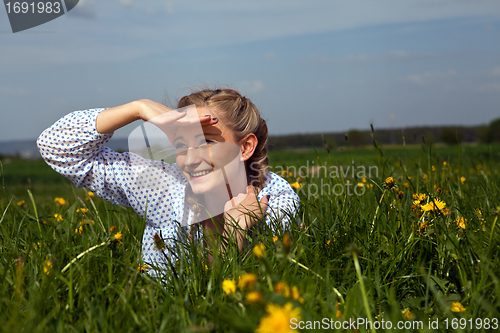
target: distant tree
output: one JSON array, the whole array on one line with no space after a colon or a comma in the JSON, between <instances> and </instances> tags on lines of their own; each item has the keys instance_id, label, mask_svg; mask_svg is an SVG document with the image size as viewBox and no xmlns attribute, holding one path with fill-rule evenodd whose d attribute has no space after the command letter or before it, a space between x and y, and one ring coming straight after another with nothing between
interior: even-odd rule
<instances>
[{"instance_id":1,"label":"distant tree","mask_svg":"<svg viewBox=\"0 0 500 333\"><path fill-rule=\"evenodd\" d=\"M494 142L500 142L500 118L494 120L490 123L491 141Z\"/></svg>"},{"instance_id":2,"label":"distant tree","mask_svg":"<svg viewBox=\"0 0 500 333\"><path fill-rule=\"evenodd\" d=\"M492 134L490 126L482 126L478 128L477 133L477 137L480 143L488 143L492 142Z\"/></svg>"},{"instance_id":3,"label":"distant tree","mask_svg":"<svg viewBox=\"0 0 500 333\"><path fill-rule=\"evenodd\" d=\"M433 144L434 142L434 136L432 132L428 131L427 131L422 138L423 142L424 145L429 146Z\"/></svg>"},{"instance_id":4,"label":"distant tree","mask_svg":"<svg viewBox=\"0 0 500 333\"><path fill-rule=\"evenodd\" d=\"M357 130L350 130L347 134L347 142L354 146L359 146L363 145L368 144L368 142L369 136L364 132Z\"/></svg>"},{"instance_id":5,"label":"distant tree","mask_svg":"<svg viewBox=\"0 0 500 333\"><path fill-rule=\"evenodd\" d=\"M463 138L463 134L462 130L458 128L447 127L442 129L440 135L440 139L445 143L451 145L457 144L462 142Z\"/></svg>"}]
</instances>

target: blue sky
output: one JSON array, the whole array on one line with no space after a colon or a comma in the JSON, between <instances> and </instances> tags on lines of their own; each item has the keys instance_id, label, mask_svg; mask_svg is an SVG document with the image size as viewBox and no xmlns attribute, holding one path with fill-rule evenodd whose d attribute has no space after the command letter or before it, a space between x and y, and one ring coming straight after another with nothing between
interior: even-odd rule
<instances>
[{"instance_id":1,"label":"blue sky","mask_svg":"<svg viewBox=\"0 0 500 333\"><path fill-rule=\"evenodd\" d=\"M267 120L271 134L303 133L368 129L371 122L379 128L425 125L461 125L484 124L500 116L500 2L496 0L436 0L282 1L236 1L224 0L202 1L168 1L106 0L98 1L84 0L64 16L40 26L13 35L4 8L0 10L0 140L33 139L60 117L74 110L113 106L142 98L162 101L166 92L173 101L197 87L220 86L238 89L253 100ZM119 131L116 135L126 137L130 131L131 127Z\"/></svg>"}]
</instances>

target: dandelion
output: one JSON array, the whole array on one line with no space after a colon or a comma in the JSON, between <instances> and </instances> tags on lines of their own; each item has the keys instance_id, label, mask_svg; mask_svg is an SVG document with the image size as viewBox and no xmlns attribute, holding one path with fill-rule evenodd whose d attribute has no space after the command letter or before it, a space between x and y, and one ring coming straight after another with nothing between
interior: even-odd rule
<instances>
[{"instance_id":1,"label":"dandelion","mask_svg":"<svg viewBox=\"0 0 500 333\"><path fill-rule=\"evenodd\" d=\"M229 295L235 292L236 290L236 284L233 280L229 279L225 279L222 283L222 288L225 294L228 295Z\"/></svg>"},{"instance_id":2,"label":"dandelion","mask_svg":"<svg viewBox=\"0 0 500 333\"><path fill-rule=\"evenodd\" d=\"M262 302L263 298L263 296L260 292L256 291L252 291L248 293L247 294L245 298L246 302L253 304L256 304Z\"/></svg>"},{"instance_id":3,"label":"dandelion","mask_svg":"<svg viewBox=\"0 0 500 333\"><path fill-rule=\"evenodd\" d=\"M414 196L413 197L414 201L413 200L413 205L418 208L427 201L427 195L422 193L420 194L416 193L412 195Z\"/></svg>"},{"instance_id":4,"label":"dandelion","mask_svg":"<svg viewBox=\"0 0 500 333\"><path fill-rule=\"evenodd\" d=\"M123 241L123 235L121 231L117 232L114 236L114 241L115 239L118 243L118 244L122 245L123 244L122 239Z\"/></svg>"},{"instance_id":5,"label":"dandelion","mask_svg":"<svg viewBox=\"0 0 500 333\"><path fill-rule=\"evenodd\" d=\"M91 200L89 199L95 197L95 194L93 192L89 191L87 191L87 194L85 200L87 201Z\"/></svg>"},{"instance_id":6,"label":"dandelion","mask_svg":"<svg viewBox=\"0 0 500 333\"><path fill-rule=\"evenodd\" d=\"M359 182L358 184L357 182L357 187L361 187L360 188L364 187L365 184L361 182Z\"/></svg>"},{"instance_id":7,"label":"dandelion","mask_svg":"<svg viewBox=\"0 0 500 333\"><path fill-rule=\"evenodd\" d=\"M431 167L433 172L437 170L436 169L435 166L432 165Z\"/></svg>"},{"instance_id":8,"label":"dandelion","mask_svg":"<svg viewBox=\"0 0 500 333\"><path fill-rule=\"evenodd\" d=\"M331 242L331 240L327 240L326 245L329 245Z\"/></svg>"},{"instance_id":9,"label":"dandelion","mask_svg":"<svg viewBox=\"0 0 500 333\"><path fill-rule=\"evenodd\" d=\"M405 188L409 188L410 187L409 183L406 182L403 184Z\"/></svg>"},{"instance_id":10,"label":"dandelion","mask_svg":"<svg viewBox=\"0 0 500 333\"><path fill-rule=\"evenodd\" d=\"M238 280L238 286L240 289L253 288L255 285L258 279L258 276L255 274L251 273L247 273L242 275L241 275Z\"/></svg>"},{"instance_id":11,"label":"dandelion","mask_svg":"<svg viewBox=\"0 0 500 333\"><path fill-rule=\"evenodd\" d=\"M57 214L54 214L54 218L55 218L57 222L59 222L63 221L63 217L59 214L55 213Z\"/></svg>"},{"instance_id":12,"label":"dandelion","mask_svg":"<svg viewBox=\"0 0 500 333\"><path fill-rule=\"evenodd\" d=\"M466 179L463 175L460 179L461 184L464 184L466 180Z\"/></svg>"},{"instance_id":13,"label":"dandelion","mask_svg":"<svg viewBox=\"0 0 500 333\"><path fill-rule=\"evenodd\" d=\"M256 245L253 249L253 252L256 257L261 258L265 256L265 254L266 248L264 244L258 244L260 245Z\"/></svg>"},{"instance_id":14,"label":"dandelion","mask_svg":"<svg viewBox=\"0 0 500 333\"><path fill-rule=\"evenodd\" d=\"M302 309L298 308L294 308L292 303L288 302L282 307L276 304L270 303L266 306L266 310L267 314L261 318L258 328L255 332L258 333L289 333L296 332L290 326L291 318L296 319L298 322L302 319L300 314Z\"/></svg>"},{"instance_id":15,"label":"dandelion","mask_svg":"<svg viewBox=\"0 0 500 333\"><path fill-rule=\"evenodd\" d=\"M75 234L82 234L83 230L83 226L80 225L80 227L75 229Z\"/></svg>"},{"instance_id":16,"label":"dandelion","mask_svg":"<svg viewBox=\"0 0 500 333\"><path fill-rule=\"evenodd\" d=\"M368 182L367 181L365 177L362 177L362 182L364 183Z\"/></svg>"},{"instance_id":17,"label":"dandelion","mask_svg":"<svg viewBox=\"0 0 500 333\"><path fill-rule=\"evenodd\" d=\"M404 196L404 192L402 191L397 191L398 198L401 200L402 200Z\"/></svg>"},{"instance_id":18,"label":"dandelion","mask_svg":"<svg viewBox=\"0 0 500 333\"><path fill-rule=\"evenodd\" d=\"M61 206L65 205L66 204L66 200L65 199L60 197L56 197L54 200L55 202Z\"/></svg>"},{"instance_id":19,"label":"dandelion","mask_svg":"<svg viewBox=\"0 0 500 333\"><path fill-rule=\"evenodd\" d=\"M300 183L296 181L296 182L291 183L290 186L295 189L300 189L302 187L302 183Z\"/></svg>"},{"instance_id":20,"label":"dandelion","mask_svg":"<svg viewBox=\"0 0 500 333\"><path fill-rule=\"evenodd\" d=\"M293 299L301 303L304 303L304 300L300 295L298 288L296 286L292 286L291 289L291 293L292 299Z\"/></svg>"},{"instance_id":21,"label":"dandelion","mask_svg":"<svg viewBox=\"0 0 500 333\"><path fill-rule=\"evenodd\" d=\"M278 238L277 236L273 236L273 242L275 242L279 239Z\"/></svg>"},{"instance_id":22,"label":"dandelion","mask_svg":"<svg viewBox=\"0 0 500 333\"><path fill-rule=\"evenodd\" d=\"M395 182L394 177L390 176L391 177L387 177L383 185L385 185L383 186L390 189L393 188L395 186Z\"/></svg>"},{"instance_id":23,"label":"dandelion","mask_svg":"<svg viewBox=\"0 0 500 333\"><path fill-rule=\"evenodd\" d=\"M93 220L87 219L85 219L81 221L80 224L83 224L88 225L90 223L95 224L95 221Z\"/></svg>"},{"instance_id":24,"label":"dandelion","mask_svg":"<svg viewBox=\"0 0 500 333\"><path fill-rule=\"evenodd\" d=\"M428 226L427 221L422 222L424 223L420 223L419 228L419 232L421 232L421 233L427 230Z\"/></svg>"},{"instance_id":25,"label":"dandelion","mask_svg":"<svg viewBox=\"0 0 500 333\"><path fill-rule=\"evenodd\" d=\"M283 244L287 249L290 248L291 244L291 242L290 237L288 233L285 233L283 237Z\"/></svg>"},{"instance_id":26,"label":"dandelion","mask_svg":"<svg viewBox=\"0 0 500 333\"><path fill-rule=\"evenodd\" d=\"M110 232L113 233L115 231L116 227L117 226L111 226L110 228Z\"/></svg>"},{"instance_id":27,"label":"dandelion","mask_svg":"<svg viewBox=\"0 0 500 333\"><path fill-rule=\"evenodd\" d=\"M88 212L88 208L79 208L75 211L78 213L79 212L83 213L87 213Z\"/></svg>"},{"instance_id":28,"label":"dandelion","mask_svg":"<svg viewBox=\"0 0 500 333\"><path fill-rule=\"evenodd\" d=\"M466 310L466 308L459 302L452 302L452 304L450 306L450 310L453 312L465 312Z\"/></svg>"},{"instance_id":29,"label":"dandelion","mask_svg":"<svg viewBox=\"0 0 500 333\"><path fill-rule=\"evenodd\" d=\"M293 177L293 173L289 171L288 174L289 177Z\"/></svg>"},{"instance_id":30,"label":"dandelion","mask_svg":"<svg viewBox=\"0 0 500 333\"><path fill-rule=\"evenodd\" d=\"M283 170L282 172L282 176L286 177L288 173L286 170Z\"/></svg>"},{"instance_id":31,"label":"dandelion","mask_svg":"<svg viewBox=\"0 0 500 333\"><path fill-rule=\"evenodd\" d=\"M483 216L481 209L477 208L476 207L476 212L479 216L481 219Z\"/></svg>"},{"instance_id":32,"label":"dandelion","mask_svg":"<svg viewBox=\"0 0 500 333\"><path fill-rule=\"evenodd\" d=\"M25 203L25 201L23 200L19 201L18 200L17 204L19 207L23 206Z\"/></svg>"},{"instance_id":33,"label":"dandelion","mask_svg":"<svg viewBox=\"0 0 500 333\"><path fill-rule=\"evenodd\" d=\"M52 261L48 260L49 261L45 261L43 269L43 271L46 275L50 275L50 271L53 269L54 265Z\"/></svg>"},{"instance_id":34,"label":"dandelion","mask_svg":"<svg viewBox=\"0 0 500 333\"><path fill-rule=\"evenodd\" d=\"M455 223L456 221L458 227L462 229L465 229L466 227L465 222L468 220L463 218L465 217L460 217L455 220Z\"/></svg>"},{"instance_id":35,"label":"dandelion","mask_svg":"<svg viewBox=\"0 0 500 333\"><path fill-rule=\"evenodd\" d=\"M434 199L427 204L421 206L421 209L426 212L429 211L435 211L439 210L440 211L444 209L446 205L446 203L438 199Z\"/></svg>"},{"instance_id":36,"label":"dandelion","mask_svg":"<svg viewBox=\"0 0 500 333\"><path fill-rule=\"evenodd\" d=\"M406 308L403 312L404 317L408 320L411 320L413 317L413 313L408 309L410 308Z\"/></svg>"},{"instance_id":37,"label":"dandelion","mask_svg":"<svg viewBox=\"0 0 500 333\"><path fill-rule=\"evenodd\" d=\"M160 251L164 249L166 246L165 242L162 240L158 233L154 233L156 234L153 237L153 239L155 244L155 248Z\"/></svg>"},{"instance_id":38,"label":"dandelion","mask_svg":"<svg viewBox=\"0 0 500 333\"><path fill-rule=\"evenodd\" d=\"M138 269L137 269L139 273L144 273L149 269L147 265L148 264L141 264L143 265L139 265Z\"/></svg>"},{"instance_id":39,"label":"dandelion","mask_svg":"<svg viewBox=\"0 0 500 333\"><path fill-rule=\"evenodd\" d=\"M288 285L284 282L278 282L274 287L274 289L275 293L282 294L286 297L290 297L290 289Z\"/></svg>"},{"instance_id":40,"label":"dandelion","mask_svg":"<svg viewBox=\"0 0 500 333\"><path fill-rule=\"evenodd\" d=\"M447 166L447 162L445 161L443 161L443 167L446 167Z\"/></svg>"}]
</instances>

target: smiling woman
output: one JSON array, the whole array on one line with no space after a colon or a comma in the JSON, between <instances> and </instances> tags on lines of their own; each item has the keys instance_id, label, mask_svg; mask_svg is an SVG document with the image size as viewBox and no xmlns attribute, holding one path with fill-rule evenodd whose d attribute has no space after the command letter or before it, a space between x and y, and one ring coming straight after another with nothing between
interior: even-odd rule
<instances>
[{"instance_id":1,"label":"smiling woman","mask_svg":"<svg viewBox=\"0 0 500 333\"><path fill-rule=\"evenodd\" d=\"M77 186L86 188L112 203L131 207L148 221L143 235L142 260L152 265L163 265L163 255L155 249L155 236L162 235L169 249L173 249L183 230L187 231L196 239L210 240L205 244L214 244L214 249L223 249L213 236L219 234L236 241L239 248L243 249L243 239L248 230L260 223L271 225L272 220L279 220L284 228L298 205L298 197L287 182L268 170L266 145L267 139L267 126L254 104L234 90L228 89L198 91L182 98L178 104L179 110L174 111L163 105L150 100L140 100L107 109L94 109L74 112L62 118L41 134L37 142L43 158L55 170L70 179ZM119 154L104 146L114 131L137 120L141 120L154 124L164 132L169 141L175 148L176 163L149 160L130 152Z\"/></svg>"}]
</instances>

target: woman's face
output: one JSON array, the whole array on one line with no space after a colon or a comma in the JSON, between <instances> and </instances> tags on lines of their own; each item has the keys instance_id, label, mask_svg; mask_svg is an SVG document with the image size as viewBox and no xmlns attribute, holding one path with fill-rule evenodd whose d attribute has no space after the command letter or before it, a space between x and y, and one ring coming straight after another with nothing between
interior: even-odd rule
<instances>
[{"instance_id":1,"label":"woman's face","mask_svg":"<svg viewBox=\"0 0 500 333\"><path fill-rule=\"evenodd\" d=\"M235 140L233 131L226 126L218 117L217 110L204 107L197 107L195 113L194 108L189 111L187 117L201 117L209 114L212 118L218 118L218 122L214 124L179 127L176 132L173 144L176 149L176 161L179 167L190 184L194 193L199 194L209 194L218 195L219 191L223 191L227 192L228 185L232 188L236 186L239 187L243 181L246 187L246 176L244 163L241 157L241 145Z\"/></svg>"}]
</instances>

